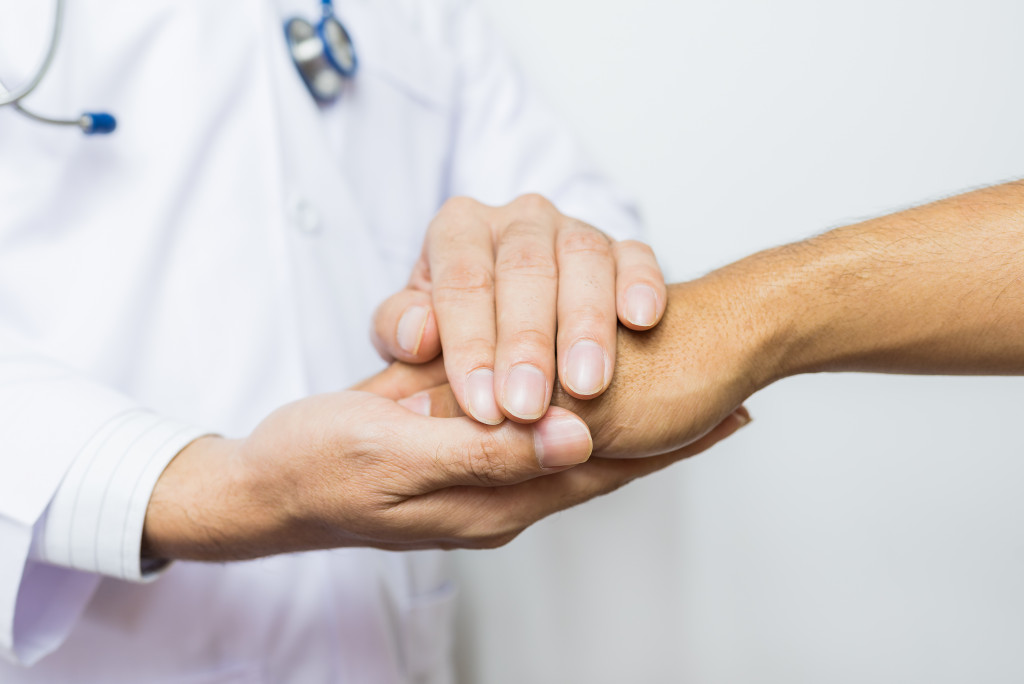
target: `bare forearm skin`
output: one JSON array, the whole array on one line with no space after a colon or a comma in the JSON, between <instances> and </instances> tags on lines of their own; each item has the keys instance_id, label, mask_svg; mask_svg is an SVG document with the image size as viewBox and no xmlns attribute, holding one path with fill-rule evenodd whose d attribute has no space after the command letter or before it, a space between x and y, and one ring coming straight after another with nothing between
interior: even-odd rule
<instances>
[{"instance_id":1,"label":"bare forearm skin","mask_svg":"<svg viewBox=\"0 0 1024 684\"><path fill-rule=\"evenodd\" d=\"M239 441L206 436L190 445L178 455L160 478L149 503L145 524L142 553L144 557L217 561L240 560L291 550L284 527L277 518L277 511L259 500L254 474L237 464Z\"/></svg>"},{"instance_id":2,"label":"bare forearm skin","mask_svg":"<svg viewBox=\"0 0 1024 684\"><path fill-rule=\"evenodd\" d=\"M763 252L713 273L709 278L732 280L746 296L748 315L766 327L759 336L762 377L757 382L762 386L785 376L808 372L849 371L936 374L1024 374L1024 183L1016 182L976 191L892 215L835 230L806 241Z\"/></svg>"}]
</instances>

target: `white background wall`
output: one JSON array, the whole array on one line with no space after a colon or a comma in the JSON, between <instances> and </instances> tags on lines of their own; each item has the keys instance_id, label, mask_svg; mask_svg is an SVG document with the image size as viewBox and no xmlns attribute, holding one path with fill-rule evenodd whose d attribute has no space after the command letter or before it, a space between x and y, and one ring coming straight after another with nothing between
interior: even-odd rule
<instances>
[{"instance_id":1,"label":"white background wall","mask_svg":"<svg viewBox=\"0 0 1024 684\"><path fill-rule=\"evenodd\" d=\"M557 682L807 683L1024 682L1024 380L823 375L786 380L748 402L756 422L708 454L534 527L505 550L458 555L464 576L465 679L486 684ZM489 10L537 84L572 123L610 173L638 196L658 252L672 279L690 278L759 248L982 184L1024 176L1024 4L1015 0L705 1L485 0Z\"/></svg>"}]
</instances>

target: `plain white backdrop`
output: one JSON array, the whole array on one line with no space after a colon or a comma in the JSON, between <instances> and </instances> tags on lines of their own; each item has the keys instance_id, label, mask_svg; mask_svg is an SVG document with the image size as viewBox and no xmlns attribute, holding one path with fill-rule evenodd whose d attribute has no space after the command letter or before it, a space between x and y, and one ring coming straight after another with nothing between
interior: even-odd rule
<instances>
[{"instance_id":1,"label":"plain white backdrop","mask_svg":"<svg viewBox=\"0 0 1024 684\"><path fill-rule=\"evenodd\" d=\"M643 683L1018 683L1024 680L1024 380L1020 379L824 375L791 379L769 388L748 402L756 422L703 456L537 525L503 550L457 555L463 579L462 666L464 681L485 684L638 682ZM960 191L1024 175L1024 4L1014 0L719 1L484 0L496 23L537 85L572 124L609 173L638 198L653 242L671 280L692 278L754 250Z\"/></svg>"}]
</instances>

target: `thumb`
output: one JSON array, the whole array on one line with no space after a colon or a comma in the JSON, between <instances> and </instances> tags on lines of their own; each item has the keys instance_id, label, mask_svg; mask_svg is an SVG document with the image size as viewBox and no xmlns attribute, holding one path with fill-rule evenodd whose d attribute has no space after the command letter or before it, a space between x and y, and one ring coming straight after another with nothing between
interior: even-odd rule
<instances>
[{"instance_id":1,"label":"thumb","mask_svg":"<svg viewBox=\"0 0 1024 684\"><path fill-rule=\"evenodd\" d=\"M426 461L420 471L432 490L456 486L500 486L514 484L571 467L587 461L592 451L592 441L586 424L574 414L564 409L552 406L540 421L528 426L507 421L498 426L486 426L466 417L445 419L422 417L407 423L416 432L412 436L418 446L416 450Z\"/></svg>"},{"instance_id":2,"label":"thumb","mask_svg":"<svg viewBox=\"0 0 1024 684\"><path fill-rule=\"evenodd\" d=\"M371 333L372 342L380 355L387 360L396 359L410 363L423 363L436 357L441 351L440 338L436 318L433 311L431 293L411 288L407 288L393 295L379 305L374 315Z\"/></svg>"}]
</instances>

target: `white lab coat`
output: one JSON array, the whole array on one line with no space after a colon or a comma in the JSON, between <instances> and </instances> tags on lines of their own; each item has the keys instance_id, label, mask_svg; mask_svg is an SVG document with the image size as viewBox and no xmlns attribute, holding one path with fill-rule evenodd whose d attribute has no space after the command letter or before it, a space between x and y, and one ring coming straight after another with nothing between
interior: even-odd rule
<instances>
[{"instance_id":1,"label":"white lab coat","mask_svg":"<svg viewBox=\"0 0 1024 684\"><path fill-rule=\"evenodd\" d=\"M42 126L0 108L0 655L0 682L432 682L450 679L450 586L437 553L397 554L366 550L309 553L222 565L177 562L152 582L138 565L138 542L146 501L160 470L183 445L206 431L242 436L276 406L305 395L342 388L381 367L367 340L371 311L382 298L403 284L429 220L446 197L459 194L501 204L528 190L547 194L562 208L618 236L635 230L635 216L592 169L565 130L525 88L472 4L458 0L346 0L336 4L360 52L361 70L336 105L320 109L313 102L285 51L281 22L292 13L315 17L320 5L312 0L72 0L54 69L27 105L52 116L107 108L119 117L118 131L108 138L86 138L73 129ZM3 10L24 14L1 23L0 70L35 36L8 31L45 3L9 3Z\"/></svg>"}]
</instances>

